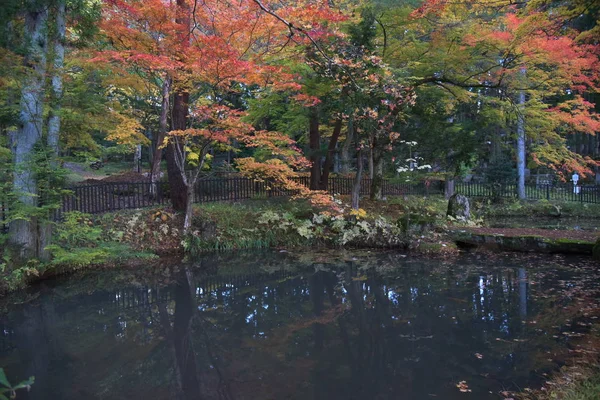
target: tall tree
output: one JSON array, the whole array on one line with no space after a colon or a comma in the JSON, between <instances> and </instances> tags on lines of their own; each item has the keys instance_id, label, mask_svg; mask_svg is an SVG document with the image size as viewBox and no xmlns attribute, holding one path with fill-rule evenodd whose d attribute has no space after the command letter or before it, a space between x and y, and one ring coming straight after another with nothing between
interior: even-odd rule
<instances>
[{"instance_id":1,"label":"tall tree","mask_svg":"<svg viewBox=\"0 0 600 400\"><path fill-rule=\"evenodd\" d=\"M13 188L17 199L23 209L20 216L15 218L10 225L10 239L12 243L19 247L21 256L27 258L40 256L43 252L38 231L40 226L36 217L29 217L38 203L37 195L38 191L33 163L33 155L35 147L42 139L43 129L44 86L45 82L47 51L48 53L47 27L48 13L47 5L37 1L31 0L26 3L24 27L24 46L26 50L24 64L28 71L21 90L20 111L20 122L18 128L11 133L11 147L13 154L14 169L13 176Z\"/></svg>"}]
</instances>

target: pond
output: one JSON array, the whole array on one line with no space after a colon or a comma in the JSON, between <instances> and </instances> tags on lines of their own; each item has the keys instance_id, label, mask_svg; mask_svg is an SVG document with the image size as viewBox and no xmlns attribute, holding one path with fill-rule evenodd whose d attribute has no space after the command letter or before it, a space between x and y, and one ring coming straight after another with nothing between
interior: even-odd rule
<instances>
[{"instance_id":1,"label":"pond","mask_svg":"<svg viewBox=\"0 0 600 400\"><path fill-rule=\"evenodd\" d=\"M212 255L187 263L167 259L141 271L101 271L48 282L4 301L0 345L0 366L4 367L11 382L35 375L35 383L29 393L19 392L17 399L432 399L499 399L501 391L541 387L550 372L557 370L581 344L595 317L599 279L597 268L584 258L551 256L466 254L449 261L417 258L395 253L281 251Z\"/></svg>"}]
</instances>

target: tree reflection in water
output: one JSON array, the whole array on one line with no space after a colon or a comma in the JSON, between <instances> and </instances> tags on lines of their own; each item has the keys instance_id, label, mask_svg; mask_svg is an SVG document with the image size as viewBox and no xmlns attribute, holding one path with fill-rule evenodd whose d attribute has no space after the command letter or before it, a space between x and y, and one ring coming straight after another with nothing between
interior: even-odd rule
<instances>
[{"instance_id":1,"label":"tree reflection in water","mask_svg":"<svg viewBox=\"0 0 600 400\"><path fill-rule=\"evenodd\" d=\"M528 259L491 267L469 256L454 263L405 259L390 255L335 262L300 262L277 255L260 255L258 266L249 266L247 262L203 260L201 266L178 265L174 285L122 283L123 277L98 290L98 275L40 290L36 300L14 308L1 320L4 327L0 358L10 377L37 376L29 399L266 399L270 398L323 399L464 398L455 386L460 381L466 380L475 399L496 398L499 390L536 385L543 372L557 367L569 344L556 338L556 327L573 318L567 305L590 294L588 286L598 277L584 268L568 273L561 269L527 270ZM541 261L551 264L553 257ZM531 287L529 278L537 280Z\"/></svg>"}]
</instances>

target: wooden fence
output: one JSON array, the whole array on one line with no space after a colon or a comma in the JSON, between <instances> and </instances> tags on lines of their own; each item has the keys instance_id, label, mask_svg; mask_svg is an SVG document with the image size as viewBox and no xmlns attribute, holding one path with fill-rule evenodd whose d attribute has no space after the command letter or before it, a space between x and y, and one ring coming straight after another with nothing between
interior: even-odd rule
<instances>
[{"instance_id":1,"label":"wooden fence","mask_svg":"<svg viewBox=\"0 0 600 400\"><path fill-rule=\"evenodd\" d=\"M169 189L167 184L158 184L153 191L151 182L109 183L104 183L74 186L70 188L72 194L65 196L60 212L78 211L91 214L96 214L126 209L131 209L170 204L169 195ZM289 196L296 194L291 190L280 188L268 182L241 177L230 177L226 178L212 178L199 180L194 191L194 203L237 201L255 198L263 198ZM409 184L384 181L382 191L385 196L396 195L410 195L441 194L439 186L431 187L422 184ZM350 178L332 177L329 181L328 189L331 194L350 195L354 180ZM363 179L361 187L361 195L369 195L371 179ZM294 178L296 182L308 187L310 182L308 177Z\"/></svg>"},{"instance_id":2,"label":"wooden fence","mask_svg":"<svg viewBox=\"0 0 600 400\"><path fill-rule=\"evenodd\" d=\"M600 204L600 186L591 185L579 186L576 191L572 184L567 184L549 185L525 185L526 199L535 200L562 201ZM517 185L496 185L476 183L457 183L454 190L469 197L506 198L517 198Z\"/></svg>"},{"instance_id":3,"label":"wooden fence","mask_svg":"<svg viewBox=\"0 0 600 400\"><path fill-rule=\"evenodd\" d=\"M170 199L168 183L159 183L153 188L150 182L104 182L70 187L71 193L64 197L61 209L56 212L55 218L59 220L64 212L76 211L92 214L99 214L114 211L147 207L169 205ZM232 201L238 201L247 199L289 196L295 194L291 191L279 188L267 182L241 177L212 177L199 180L195 188L193 202L198 203ZM565 201L587 203L600 203L600 186L581 186L576 194L572 185L565 184L561 185L526 185L527 198L537 200ZM382 186L383 196L422 195L440 195L444 193L443 182L402 183L385 179ZM516 185L497 186L477 183L457 183L454 190L469 197L501 197L505 198L516 197ZM354 178L330 177L327 188L331 194L351 195ZM5 223L8 205L2 202L0 210L0 229L6 231L7 227ZM361 196L369 195L371 180L364 178L361 187ZM309 187L309 177L295 177L297 183Z\"/></svg>"}]
</instances>

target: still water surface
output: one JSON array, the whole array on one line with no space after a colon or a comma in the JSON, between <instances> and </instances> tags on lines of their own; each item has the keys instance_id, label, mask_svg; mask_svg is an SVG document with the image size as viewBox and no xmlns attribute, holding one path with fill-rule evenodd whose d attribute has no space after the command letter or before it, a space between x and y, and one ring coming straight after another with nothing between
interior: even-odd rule
<instances>
[{"instance_id":1,"label":"still water surface","mask_svg":"<svg viewBox=\"0 0 600 400\"><path fill-rule=\"evenodd\" d=\"M589 327L585 314L598 305L591 300L598 289L598 275L585 259L556 257L465 255L454 261L424 260L393 253L376 254L331 252L318 254L264 252L209 256L191 263L168 261L143 273L122 271L93 273L44 284L19 297L6 299L5 312L1 317L0 362L12 382L34 374L36 380L30 393L19 393L18 399L432 399L498 399L500 391L539 387L545 380L544 374L560 367ZM467 393L456 387L463 380Z\"/></svg>"}]
</instances>

